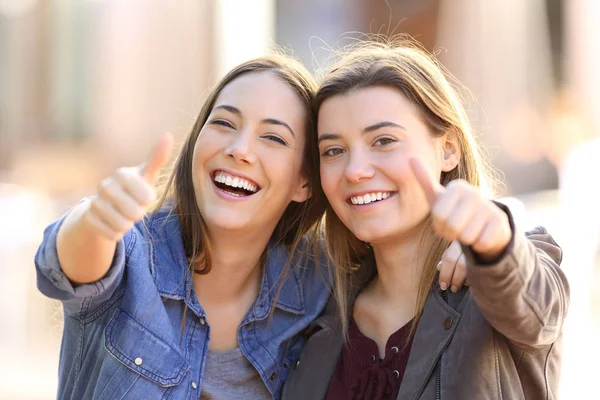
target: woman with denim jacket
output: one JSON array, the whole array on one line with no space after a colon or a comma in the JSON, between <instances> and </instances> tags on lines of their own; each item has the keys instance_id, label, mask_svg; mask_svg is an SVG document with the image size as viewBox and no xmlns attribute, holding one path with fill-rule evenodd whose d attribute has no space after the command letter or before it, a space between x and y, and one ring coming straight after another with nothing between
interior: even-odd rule
<instances>
[{"instance_id":1,"label":"woman with denim jacket","mask_svg":"<svg viewBox=\"0 0 600 400\"><path fill-rule=\"evenodd\" d=\"M325 210L318 175L312 104L317 84L301 64L285 56L268 56L243 63L227 74L210 94L180 152L158 204L147 214L157 195L153 185L162 166L167 162L172 144L170 136L163 136L147 163L137 168L121 168L99 184L97 195L82 202L47 228L35 259L39 289L48 296L63 301L65 320L59 370L58 399L120 399L277 398L290 367L300 354L304 339L299 335L323 310L331 293L313 261L312 245L305 237Z\"/></svg>"},{"instance_id":2,"label":"woman with denim jacket","mask_svg":"<svg viewBox=\"0 0 600 400\"><path fill-rule=\"evenodd\" d=\"M486 198L482 191L486 170L458 96L433 58L410 42L401 45L368 42L346 52L325 77L316 96L321 183L329 203L324 226L328 248L334 260L336 296L313 325L297 367L290 374L284 388L283 399L555 399L560 371L562 327L568 304L568 282L559 267L561 250L541 227L526 235L516 231L509 209ZM438 258L452 240L459 240L466 258L466 271L469 288L436 286Z\"/></svg>"}]
</instances>

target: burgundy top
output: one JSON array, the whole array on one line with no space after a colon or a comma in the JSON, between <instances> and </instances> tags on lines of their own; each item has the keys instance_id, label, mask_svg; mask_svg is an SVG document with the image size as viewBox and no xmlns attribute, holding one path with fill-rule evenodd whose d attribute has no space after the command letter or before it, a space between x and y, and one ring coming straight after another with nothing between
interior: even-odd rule
<instances>
[{"instance_id":1,"label":"burgundy top","mask_svg":"<svg viewBox=\"0 0 600 400\"><path fill-rule=\"evenodd\" d=\"M389 337L386 344L384 359L380 359L377 343L364 335L359 329L355 321L351 318L348 334L348 341L343 347L342 352L329 385L326 400L335 400L344 399L361 400L365 399L374 400L395 400L398 394L410 352L412 341L409 337L411 322L405 325Z\"/></svg>"}]
</instances>

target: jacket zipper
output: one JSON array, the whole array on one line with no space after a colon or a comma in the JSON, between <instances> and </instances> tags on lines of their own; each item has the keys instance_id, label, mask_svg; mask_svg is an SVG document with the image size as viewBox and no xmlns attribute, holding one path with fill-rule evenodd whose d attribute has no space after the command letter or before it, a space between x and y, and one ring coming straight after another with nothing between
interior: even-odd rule
<instances>
[{"instance_id":1,"label":"jacket zipper","mask_svg":"<svg viewBox=\"0 0 600 400\"><path fill-rule=\"evenodd\" d=\"M437 363L436 370L436 400L441 400L441 355L440 358ZM447 293L446 291L441 291L441 295L444 300L446 303L448 302Z\"/></svg>"}]
</instances>

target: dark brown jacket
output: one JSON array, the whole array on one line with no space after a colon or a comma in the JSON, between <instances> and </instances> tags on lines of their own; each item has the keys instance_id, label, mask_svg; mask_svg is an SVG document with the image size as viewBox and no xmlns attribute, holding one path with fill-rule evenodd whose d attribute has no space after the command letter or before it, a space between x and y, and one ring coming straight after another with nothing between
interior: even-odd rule
<instances>
[{"instance_id":1,"label":"dark brown jacket","mask_svg":"<svg viewBox=\"0 0 600 400\"><path fill-rule=\"evenodd\" d=\"M416 331L407 367L397 399L477 399L556 399L560 371L562 327L569 300L569 290L567 280L559 267L562 257L561 249L543 228L537 228L526 235L515 234L501 260L491 265L480 265L471 251L466 247L468 287L456 293L443 294L435 284L432 288ZM313 323L310 336L296 368L291 372L284 387L283 400L311 400L324 399L341 351L343 339L337 314L337 304L332 298L323 315Z\"/></svg>"}]
</instances>

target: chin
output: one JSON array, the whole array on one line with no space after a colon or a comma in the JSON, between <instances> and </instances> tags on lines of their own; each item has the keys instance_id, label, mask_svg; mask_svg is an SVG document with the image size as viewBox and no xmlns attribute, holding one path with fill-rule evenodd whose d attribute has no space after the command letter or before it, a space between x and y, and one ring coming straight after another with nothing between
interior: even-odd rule
<instances>
[{"instance_id":1,"label":"chin","mask_svg":"<svg viewBox=\"0 0 600 400\"><path fill-rule=\"evenodd\" d=\"M371 243L379 241L385 238L386 235L382 235L381 229L367 226L362 226L355 229L351 229L351 231L358 239L362 241Z\"/></svg>"},{"instance_id":2,"label":"chin","mask_svg":"<svg viewBox=\"0 0 600 400\"><path fill-rule=\"evenodd\" d=\"M208 212L206 213L201 213L206 224L208 229L229 230L231 231L248 229L249 222L244 218L240 218L240 216L235 214L230 213Z\"/></svg>"}]
</instances>

